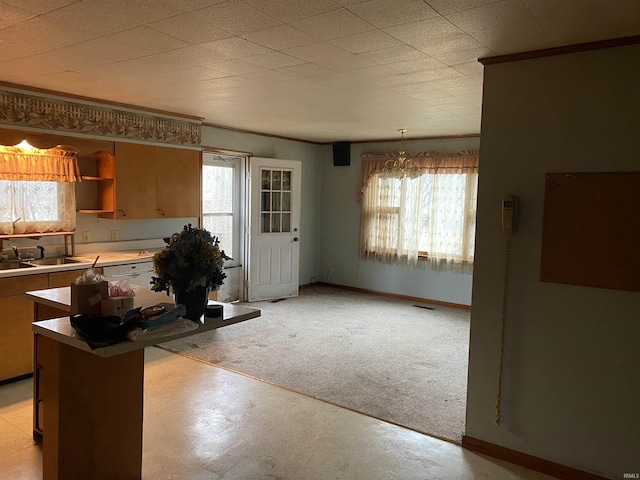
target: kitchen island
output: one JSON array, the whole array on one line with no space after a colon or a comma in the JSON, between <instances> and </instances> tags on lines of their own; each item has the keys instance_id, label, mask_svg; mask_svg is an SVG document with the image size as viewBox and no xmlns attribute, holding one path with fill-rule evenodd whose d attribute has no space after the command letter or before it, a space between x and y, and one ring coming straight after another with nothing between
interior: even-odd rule
<instances>
[{"instance_id":1,"label":"kitchen island","mask_svg":"<svg viewBox=\"0 0 640 480\"><path fill-rule=\"evenodd\" d=\"M223 318L207 319L194 330L175 333L160 337L143 335L138 341L125 340L113 345L92 349L71 326L69 316L33 322L35 348L34 375L34 434L43 436L43 479L141 479L142 461L144 355L144 347L207 331L260 316L260 310L233 304L223 304ZM35 319L43 308L48 314L55 310L68 314L70 310L70 287L26 292L34 302ZM135 306L149 306L159 303L167 303L168 297L145 288L135 288Z\"/></svg>"}]
</instances>

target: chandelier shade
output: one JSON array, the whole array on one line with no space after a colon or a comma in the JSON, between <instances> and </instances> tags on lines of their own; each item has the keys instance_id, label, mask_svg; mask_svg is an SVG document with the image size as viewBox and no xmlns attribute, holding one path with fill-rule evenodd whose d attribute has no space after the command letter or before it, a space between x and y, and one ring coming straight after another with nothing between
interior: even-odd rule
<instances>
[{"instance_id":1,"label":"chandelier shade","mask_svg":"<svg viewBox=\"0 0 640 480\"><path fill-rule=\"evenodd\" d=\"M391 159L386 161L380 174L381 178L394 178L401 179L405 177L413 179L418 177L422 174L420 170L412 159L408 159L403 145L404 133L408 130L404 129L398 129L401 134L401 145L396 159Z\"/></svg>"}]
</instances>

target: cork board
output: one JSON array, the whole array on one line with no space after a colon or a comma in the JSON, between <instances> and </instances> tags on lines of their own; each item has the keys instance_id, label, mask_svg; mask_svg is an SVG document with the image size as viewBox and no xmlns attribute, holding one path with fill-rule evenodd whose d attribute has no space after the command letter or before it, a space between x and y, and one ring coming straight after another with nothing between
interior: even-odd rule
<instances>
[{"instance_id":1,"label":"cork board","mask_svg":"<svg viewBox=\"0 0 640 480\"><path fill-rule=\"evenodd\" d=\"M616 172L612 173L548 173L546 177L540 281L640 292L640 172Z\"/></svg>"}]
</instances>

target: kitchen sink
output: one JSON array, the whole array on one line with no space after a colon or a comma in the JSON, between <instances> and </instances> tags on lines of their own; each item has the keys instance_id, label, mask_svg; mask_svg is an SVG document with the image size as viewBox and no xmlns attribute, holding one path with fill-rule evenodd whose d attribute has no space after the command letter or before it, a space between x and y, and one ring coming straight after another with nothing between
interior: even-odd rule
<instances>
[{"instance_id":1,"label":"kitchen sink","mask_svg":"<svg viewBox=\"0 0 640 480\"><path fill-rule=\"evenodd\" d=\"M0 262L0 270L6 270L24 268L34 267L35 265L28 263L16 261L17 262Z\"/></svg>"},{"instance_id":2,"label":"kitchen sink","mask_svg":"<svg viewBox=\"0 0 640 480\"><path fill-rule=\"evenodd\" d=\"M81 260L77 260L71 259L67 257L53 257L49 258L32 260L27 262L22 263L30 266L45 265L59 265L77 263L81 263Z\"/></svg>"}]
</instances>

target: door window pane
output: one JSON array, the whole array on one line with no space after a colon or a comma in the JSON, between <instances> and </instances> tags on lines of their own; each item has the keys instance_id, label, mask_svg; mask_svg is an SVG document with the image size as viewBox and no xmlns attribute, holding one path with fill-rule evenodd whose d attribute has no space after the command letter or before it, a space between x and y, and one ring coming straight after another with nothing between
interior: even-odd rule
<instances>
[{"instance_id":1,"label":"door window pane","mask_svg":"<svg viewBox=\"0 0 640 480\"><path fill-rule=\"evenodd\" d=\"M285 191L290 191L291 189L291 171L283 171L282 174L282 190Z\"/></svg>"},{"instance_id":2,"label":"door window pane","mask_svg":"<svg viewBox=\"0 0 640 480\"><path fill-rule=\"evenodd\" d=\"M273 213L272 216L271 227L271 231L274 232L280 232L281 230L280 222L281 218L281 214L279 213Z\"/></svg>"},{"instance_id":3,"label":"door window pane","mask_svg":"<svg viewBox=\"0 0 640 480\"><path fill-rule=\"evenodd\" d=\"M291 231L291 219L290 215L291 207L291 171L262 169L261 174L261 233L278 233ZM281 212L287 212L286 215ZM271 212L270 216L267 212Z\"/></svg>"}]
</instances>

